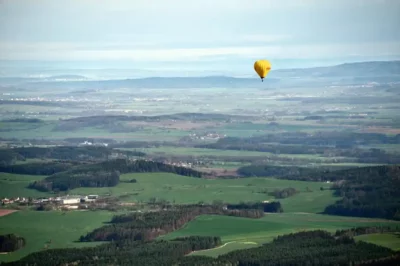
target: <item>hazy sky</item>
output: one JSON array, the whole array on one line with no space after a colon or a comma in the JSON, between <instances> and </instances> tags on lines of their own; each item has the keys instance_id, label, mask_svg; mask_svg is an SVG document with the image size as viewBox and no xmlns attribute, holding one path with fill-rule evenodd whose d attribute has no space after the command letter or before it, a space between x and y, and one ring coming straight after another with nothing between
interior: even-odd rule
<instances>
[{"instance_id":1,"label":"hazy sky","mask_svg":"<svg viewBox=\"0 0 400 266\"><path fill-rule=\"evenodd\" d=\"M121 60L134 62L138 65L177 65L181 62L210 65L215 64L235 65L261 58L274 60L291 59L329 60L352 58L367 59L400 58L400 0L200 0L67 0L0 0L0 60L53 60L57 61L70 60Z\"/></svg>"}]
</instances>

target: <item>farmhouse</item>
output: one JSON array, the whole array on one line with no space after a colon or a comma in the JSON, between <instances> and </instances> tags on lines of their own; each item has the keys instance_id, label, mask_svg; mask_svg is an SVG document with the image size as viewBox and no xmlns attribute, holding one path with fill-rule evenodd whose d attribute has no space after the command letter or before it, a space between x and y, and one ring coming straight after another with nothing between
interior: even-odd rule
<instances>
[{"instance_id":1,"label":"farmhouse","mask_svg":"<svg viewBox=\"0 0 400 266\"><path fill-rule=\"evenodd\" d=\"M26 202L27 202L27 199L23 197L19 198L21 197L18 197L14 198L9 198L11 199L5 198L1 199L1 202L3 205L10 204L17 202L21 203Z\"/></svg>"},{"instance_id":2,"label":"farmhouse","mask_svg":"<svg viewBox=\"0 0 400 266\"><path fill-rule=\"evenodd\" d=\"M98 195L87 195L89 196L82 197L81 200L83 202L94 202L98 199Z\"/></svg>"},{"instance_id":3,"label":"farmhouse","mask_svg":"<svg viewBox=\"0 0 400 266\"><path fill-rule=\"evenodd\" d=\"M80 198L64 198L66 199L61 199L61 204L65 205L72 204L79 204L80 202Z\"/></svg>"},{"instance_id":4,"label":"farmhouse","mask_svg":"<svg viewBox=\"0 0 400 266\"><path fill-rule=\"evenodd\" d=\"M75 204L79 204L81 201L81 197L79 196L72 196L68 195L63 197L58 197L56 198L56 202L60 202L58 203L65 205Z\"/></svg>"}]
</instances>

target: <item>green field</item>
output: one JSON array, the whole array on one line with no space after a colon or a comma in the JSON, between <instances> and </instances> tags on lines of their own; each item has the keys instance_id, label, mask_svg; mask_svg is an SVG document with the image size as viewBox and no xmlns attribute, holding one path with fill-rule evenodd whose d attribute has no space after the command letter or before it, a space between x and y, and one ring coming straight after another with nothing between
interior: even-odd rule
<instances>
[{"instance_id":1,"label":"green field","mask_svg":"<svg viewBox=\"0 0 400 266\"><path fill-rule=\"evenodd\" d=\"M273 156L279 158L309 159L318 160L327 160L328 158L322 156L311 154L275 154L268 152L249 151L237 150L232 150L210 149L205 148L183 147L178 147L163 146L155 148L150 148L142 149L145 153L154 154L184 155L197 156L226 156L239 157L243 156L266 157Z\"/></svg>"},{"instance_id":2,"label":"green field","mask_svg":"<svg viewBox=\"0 0 400 266\"><path fill-rule=\"evenodd\" d=\"M396 251L400 251L400 234L398 233L392 234L394 233L383 233L381 234L374 234L362 235L355 237L356 240L363 241L390 248Z\"/></svg>"},{"instance_id":3,"label":"green field","mask_svg":"<svg viewBox=\"0 0 400 266\"><path fill-rule=\"evenodd\" d=\"M149 148L143 149L144 152L149 153L158 153L178 155L202 156L266 156L271 155L271 153L263 152L251 151L229 150L208 149L206 148L182 147L178 147L163 146L155 148Z\"/></svg>"},{"instance_id":4,"label":"green field","mask_svg":"<svg viewBox=\"0 0 400 266\"><path fill-rule=\"evenodd\" d=\"M282 204L285 213L279 214L268 214L260 219L254 219L208 215L199 217L181 229L161 238L170 238L187 235L220 235L223 241L223 246L209 250L194 252L193 255L217 256L233 250L253 247L272 240L275 236L303 230L322 229L334 232L335 230L360 226L391 225L400 225L400 223L384 220L334 216L315 214L324 210L326 206L335 202L338 198L333 196L332 191L327 189L331 185L321 182L314 182L283 180L272 178L205 179L189 177L168 173L135 173L121 175L121 181L116 187L94 188L80 188L72 190L69 194L110 194L125 202L136 202L147 201L152 197L178 203L196 203L200 201L209 202L216 200L222 200L228 202L276 200L265 192L291 187L295 188L300 192L292 197L279 200ZM103 221L108 221L114 213L101 211L97 212L84 211L68 212L64 215L60 212L44 212L22 211L0 218L0 234L7 233L15 233L27 238L28 243L27 247L11 255L1 255L0 260L14 260L33 252L42 249L48 240L52 239L51 248L62 247L82 246L84 244L74 243L80 236L101 225ZM36 197L49 195L48 194L25 188L30 182L44 178L43 176L20 175L0 173L0 197L25 196L31 196ZM397 243L394 237L383 237L380 241L396 248ZM137 183L127 183L133 178L137 179ZM62 231L61 236L56 239L59 231ZM378 243L379 239L370 240ZM326 190L319 190L322 186Z\"/></svg>"},{"instance_id":5,"label":"green field","mask_svg":"<svg viewBox=\"0 0 400 266\"><path fill-rule=\"evenodd\" d=\"M276 126L272 126L267 123L251 123L253 124L245 123L237 123L228 125L220 129L220 132L229 136L242 137L246 137L253 135L258 135L267 133L278 132L306 132L325 131L337 129L337 126L331 126L311 124L307 121L300 124L289 123L295 121L296 117L286 117L290 119L288 119L284 122L278 123L280 124ZM290 122L286 124L285 122Z\"/></svg>"},{"instance_id":6,"label":"green field","mask_svg":"<svg viewBox=\"0 0 400 266\"><path fill-rule=\"evenodd\" d=\"M266 191L271 192L277 189L292 187L297 189L301 192L291 197L280 200L283 206L285 212L321 212L329 204L333 203L339 199L332 196L332 191L328 190L321 191L319 187L329 188L329 184L318 182L312 182L281 180L272 178L254 178L232 179L205 179L195 178L166 173L136 173L121 175L121 180L126 181L135 178L138 183L128 183L120 182L116 187L98 188L80 188L72 190L71 193L76 194L110 194L113 196L124 196L122 201L132 202L147 201L152 197L166 200L177 203L196 203L200 201L211 202L214 200L221 200L232 203L243 201L254 201L275 200L272 196L262 193ZM313 192L306 192L307 187Z\"/></svg>"},{"instance_id":7,"label":"green field","mask_svg":"<svg viewBox=\"0 0 400 266\"><path fill-rule=\"evenodd\" d=\"M207 256L214 257L218 257L219 255L227 253L236 250L242 249L253 248L261 245L256 242L248 241L240 242L234 241L230 241L232 242L227 242L218 247L213 249L196 251L193 252L189 255Z\"/></svg>"},{"instance_id":8,"label":"green field","mask_svg":"<svg viewBox=\"0 0 400 266\"><path fill-rule=\"evenodd\" d=\"M0 198L9 197L41 197L49 195L49 193L41 192L36 190L28 189L27 187L31 182L43 179L45 176L22 175L6 173L0 173Z\"/></svg>"},{"instance_id":9,"label":"green field","mask_svg":"<svg viewBox=\"0 0 400 266\"><path fill-rule=\"evenodd\" d=\"M118 140L144 140L153 141L161 139L170 141L179 139L180 137L188 135L188 132L181 130L164 130L157 127L151 127L147 126L140 130L136 130L132 129L132 132L110 132L110 130L100 127L96 127L92 126L82 127L72 130L54 130L57 125L57 121L52 120L41 123L0 122L0 128L6 128L9 130L1 132L3 138L8 138L27 139L34 138L38 139L42 138L47 139L59 139L80 137L95 138L112 138Z\"/></svg>"},{"instance_id":10,"label":"green field","mask_svg":"<svg viewBox=\"0 0 400 266\"><path fill-rule=\"evenodd\" d=\"M109 194L113 196L121 197L121 200L127 202L134 202L147 201L153 197L166 200L177 203L196 203L200 201L211 202L214 200L221 200L232 203L243 201L255 201L274 200L274 198L263 192L271 192L277 189L292 187L297 189L301 192L291 197L284 199L280 199L285 212L312 212L314 213L323 211L325 207L339 199L332 195L332 191L328 190L321 191L319 187L329 188L329 184L318 182L313 182L282 180L271 178L216 179L204 179L188 177L169 173L136 173L121 175L121 182L115 187L91 188L77 188L69 192L72 194L98 194L102 195ZM4 173L0 173L0 197L38 197L47 196L50 194L27 188L30 182L44 178L44 176L20 175ZM123 182L135 178L138 183L129 183ZM307 186L313 192L306 192Z\"/></svg>"},{"instance_id":11,"label":"green field","mask_svg":"<svg viewBox=\"0 0 400 266\"><path fill-rule=\"evenodd\" d=\"M0 234L12 233L26 238L26 246L18 251L8 254L0 254L0 261L12 261L23 257L33 252L43 250L47 244L49 248L60 248L79 247L99 244L97 243L85 243L73 242L79 240L80 236L87 233L96 228L102 226L104 222L109 221L115 213L103 211L75 211L63 213L59 211L42 212L36 211L19 211L6 216L0 217ZM50 244L47 242L51 240Z\"/></svg>"},{"instance_id":12,"label":"green field","mask_svg":"<svg viewBox=\"0 0 400 266\"><path fill-rule=\"evenodd\" d=\"M50 162L53 160L51 159L43 159L35 158L33 159L29 158L24 160L15 161L15 164L24 164L37 163L41 163Z\"/></svg>"},{"instance_id":13,"label":"green field","mask_svg":"<svg viewBox=\"0 0 400 266\"><path fill-rule=\"evenodd\" d=\"M362 226L396 225L400 225L400 222L396 222L380 219L372 219L334 216L328 215L301 213L283 213L281 214L266 214L266 216L260 219L254 219L235 217L208 215L200 216L193 221L187 224L181 229L159 238L166 239L170 239L183 236L195 235L210 236L220 236L225 246L205 251L201 251L193 253L195 255L217 256L235 249L253 247L260 244L272 241L275 236L307 230L312 230L321 229L333 232L339 229L343 229Z\"/></svg>"}]
</instances>

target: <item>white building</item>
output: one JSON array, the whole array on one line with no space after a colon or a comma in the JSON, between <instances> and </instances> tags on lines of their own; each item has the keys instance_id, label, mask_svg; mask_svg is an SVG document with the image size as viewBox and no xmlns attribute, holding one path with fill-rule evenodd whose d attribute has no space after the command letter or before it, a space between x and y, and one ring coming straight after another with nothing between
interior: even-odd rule
<instances>
[{"instance_id":1,"label":"white building","mask_svg":"<svg viewBox=\"0 0 400 266\"><path fill-rule=\"evenodd\" d=\"M65 198L61 200L61 203L65 205L66 204L79 204L81 200L80 198Z\"/></svg>"},{"instance_id":2,"label":"white building","mask_svg":"<svg viewBox=\"0 0 400 266\"><path fill-rule=\"evenodd\" d=\"M81 200L85 202L92 202L96 201L97 198L98 200L98 195L87 195L89 196L82 197Z\"/></svg>"}]
</instances>

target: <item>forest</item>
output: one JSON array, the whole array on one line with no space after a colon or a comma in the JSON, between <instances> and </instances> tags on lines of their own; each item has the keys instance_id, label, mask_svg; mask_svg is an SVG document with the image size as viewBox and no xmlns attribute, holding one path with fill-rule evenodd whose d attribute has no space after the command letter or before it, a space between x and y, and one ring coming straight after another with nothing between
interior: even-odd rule
<instances>
[{"instance_id":1,"label":"forest","mask_svg":"<svg viewBox=\"0 0 400 266\"><path fill-rule=\"evenodd\" d=\"M329 154L330 157L352 157L357 158L355 162L364 163L370 163L393 164L400 163L400 153L390 153L380 149L362 149L357 147L361 145L376 144L400 144L400 134L392 137L381 134L375 134L371 133L367 134L335 132L329 132L310 134L296 132L296 133L271 134L246 138L230 137L219 139L216 143L195 145L195 147L202 148L229 150L241 150L265 152L276 154L317 154L324 155Z\"/></svg>"},{"instance_id":2,"label":"forest","mask_svg":"<svg viewBox=\"0 0 400 266\"><path fill-rule=\"evenodd\" d=\"M278 199L282 199L293 196L294 195L298 193L298 191L294 188L286 188L279 190L280 189L273 190L275 191L268 193Z\"/></svg>"},{"instance_id":3,"label":"forest","mask_svg":"<svg viewBox=\"0 0 400 266\"><path fill-rule=\"evenodd\" d=\"M237 204L227 204L227 208L231 210L232 209L244 210L253 209L259 209L265 211L263 212L272 213L279 213L283 212L282 204L278 201L274 202L241 202Z\"/></svg>"},{"instance_id":4,"label":"forest","mask_svg":"<svg viewBox=\"0 0 400 266\"><path fill-rule=\"evenodd\" d=\"M73 167L83 163L84 162L72 161L66 161L58 160L56 161L45 162L29 163L20 164L6 165L0 166L0 172L17 174L32 175L51 175L57 173L66 171Z\"/></svg>"},{"instance_id":5,"label":"forest","mask_svg":"<svg viewBox=\"0 0 400 266\"><path fill-rule=\"evenodd\" d=\"M98 146L94 147L93 146L77 147L58 146L56 147L20 147L11 149L11 151L17 153L22 156L26 159L31 158L49 158L65 160L70 160L95 159L107 159L110 154L111 156L112 150L106 147L102 147Z\"/></svg>"},{"instance_id":6,"label":"forest","mask_svg":"<svg viewBox=\"0 0 400 266\"><path fill-rule=\"evenodd\" d=\"M319 230L314 231L302 232L287 235L279 236L271 243L265 244L261 247L244 250L234 251L221 256L217 259L222 262L226 261L231 263L231 265L323 265L354 265L366 261L390 256L394 254L392 250L363 242L355 242L352 238L344 236L345 237L336 238L327 232Z\"/></svg>"},{"instance_id":7,"label":"forest","mask_svg":"<svg viewBox=\"0 0 400 266\"><path fill-rule=\"evenodd\" d=\"M175 239L171 241L162 241L142 242L126 240L127 241L117 241L90 248L82 248L54 249L33 253L18 261L1 264L0 265L19 265L23 266L30 265L41 265L45 266L64 265L85 265L83 266L98 265L172 265L178 263L183 256L191 252L196 250L213 248L221 244L221 240L217 237L205 237L191 236L191 237Z\"/></svg>"},{"instance_id":8,"label":"forest","mask_svg":"<svg viewBox=\"0 0 400 266\"><path fill-rule=\"evenodd\" d=\"M271 176L278 178L290 180L313 181L326 181L324 173L325 175L329 170L321 169L307 168L303 167L291 166L284 166L262 165L251 165L240 167L237 171L238 174L243 177Z\"/></svg>"},{"instance_id":9,"label":"forest","mask_svg":"<svg viewBox=\"0 0 400 266\"><path fill-rule=\"evenodd\" d=\"M120 173L117 171L106 171L98 170L96 171L87 171L75 172L71 171L63 172L52 175L48 177L43 180L37 181L32 182L34 183L29 184L28 188L35 189L41 191L53 191L57 192L62 191L68 191L68 190L80 187L111 187L115 186L119 183Z\"/></svg>"},{"instance_id":10,"label":"forest","mask_svg":"<svg viewBox=\"0 0 400 266\"><path fill-rule=\"evenodd\" d=\"M306 181L335 181L361 179L363 178L370 179L389 178L398 176L400 173L400 165L385 165L375 166L359 167L337 170L332 170L324 168L310 168L291 166L282 166L260 165L250 165L248 166L244 166L238 169L237 173L244 177L265 176L271 176L282 179Z\"/></svg>"},{"instance_id":11,"label":"forest","mask_svg":"<svg viewBox=\"0 0 400 266\"><path fill-rule=\"evenodd\" d=\"M0 149L0 166L9 166L14 164L18 161L24 161L28 159L44 159L77 161L88 160L86 161L95 160L106 160L116 151L109 147L99 146L56 146L54 147L28 147L6 148ZM137 151L117 151L117 152L125 155L126 156L133 156L142 157L146 155L145 153ZM12 171L4 167L5 172Z\"/></svg>"},{"instance_id":12,"label":"forest","mask_svg":"<svg viewBox=\"0 0 400 266\"><path fill-rule=\"evenodd\" d=\"M400 165L386 165L354 168L342 170L331 171L324 169L311 169L299 167L289 167L262 165L252 165L239 168L238 173L245 177L260 176L272 176L283 179L307 181L329 181L334 182L331 187L335 195L342 198L334 204L327 206L324 212L327 214L338 215L377 218L383 218L400 220ZM276 198L283 198L296 192L292 190L286 190L284 191L274 191L273 194Z\"/></svg>"},{"instance_id":13,"label":"forest","mask_svg":"<svg viewBox=\"0 0 400 266\"><path fill-rule=\"evenodd\" d=\"M338 230L337 230L335 234L336 237L343 236L354 237L359 235L370 234L384 233L391 232L399 232L400 228L397 224L397 226L388 226L364 227L357 227L348 229Z\"/></svg>"},{"instance_id":14,"label":"forest","mask_svg":"<svg viewBox=\"0 0 400 266\"><path fill-rule=\"evenodd\" d=\"M230 252L215 259L202 256L185 256L193 251L211 248L221 245L220 237L204 237L194 236L174 239L170 241L143 241L121 240L89 248L54 249L34 253L16 262L4 263L4 265L65 265L69 264L80 265L202 265L269 265L273 266L278 265L363 265L363 262L374 263L385 260L392 263L399 262L398 254L390 249L363 242L355 242L353 238L346 236L336 238L329 233L321 230L302 232L281 236L274 239L272 243L265 244L259 247Z\"/></svg>"},{"instance_id":15,"label":"forest","mask_svg":"<svg viewBox=\"0 0 400 266\"><path fill-rule=\"evenodd\" d=\"M176 230L199 215L208 214L228 215L235 216L253 218L261 218L264 214L263 210L259 209L239 209L225 210L217 205L180 205L165 210L156 212L136 213L114 216L109 225L98 228L84 236L80 236L80 241L84 242L93 241L113 241L120 240L143 241L151 240L159 236Z\"/></svg>"},{"instance_id":16,"label":"forest","mask_svg":"<svg viewBox=\"0 0 400 266\"><path fill-rule=\"evenodd\" d=\"M143 116L110 115L89 116L66 119L59 120L53 131L74 131L81 128L99 126L111 132L125 132L125 130L132 133L132 128L125 128L123 122L135 121L148 122L184 121L194 121L199 122L203 121L228 122L234 120L243 120L253 118L250 116L244 116L221 114L188 113L179 113L175 114L167 115Z\"/></svg>"},{"instance_id":17,"label":"forest","mask_svg":"<svg viewBox=\"0 0 400 266\"><path fill-rule=\"evenodd\" d=\"M13 234L9 234L5 235L0 235L0 253L5 252L12 252L24 247L26 242L24 238L17 236Z\"/></svg>"},{"instance_id":18,"label":"forest","mask_svg":"<svg viewBox=\"0 0 400 266\"><path fill-rule=\"evenodd\" d=\"M21 172L32 174L40 171L45 173L46 170L56 172L42 180L33 182L29 186L29 188L41 191L65 191L79 187L109 187L116 186L119 182L119 176L124 173L145 172L167 172L187 176L198 177L202 177L203 173L192 169L176 166L168 165L163 163L143 160L137 160L133 161L124 159L116 159L97 163L77 164L66 171L58 172L53 167L57 166L62 169L67 165L62 166L63 163L48 163L46 168L42 168L43 163L33 163L26 166L25 165L9 167L3 167L9 169L17 169Z\"/></svg>"},{"instance_id":19,"label":"forest","mask_svg":"<svg viewBox=\"0 0 400 266\"><path fill-rule=\"evenodd\" d=\"M381 166L361 168L338 172L343 174L342 178L344 182L334 184L332 188L336 190L334 194L343 198L334 204L326 207L325 212L326 214L350 216L383 218L400 220L400 166L395 165L393 166Z\"/></svg>"}]
</instances>

